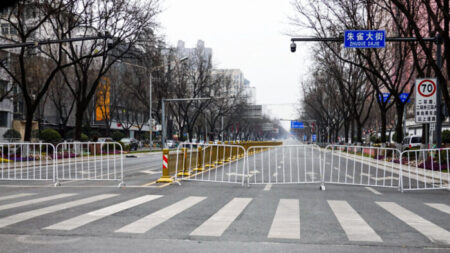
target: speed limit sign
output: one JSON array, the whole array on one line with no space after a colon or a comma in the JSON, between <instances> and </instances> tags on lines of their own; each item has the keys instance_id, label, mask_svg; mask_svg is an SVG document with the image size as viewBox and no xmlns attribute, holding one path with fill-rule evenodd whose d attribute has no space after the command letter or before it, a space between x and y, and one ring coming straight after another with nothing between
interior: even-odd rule
<instances>
[{"instance_id":1,"label":"speed limit sign","mask_svg":"<svg viewBox=\"0 0 450 253\"><path fill-rule=\"evenodd\" d=\"M417 79L415 87L415 119L416 123L429 123L436 122L436 93L437 87L435 78L427 78L423 79Z\"/></svg>"}]
</instances>

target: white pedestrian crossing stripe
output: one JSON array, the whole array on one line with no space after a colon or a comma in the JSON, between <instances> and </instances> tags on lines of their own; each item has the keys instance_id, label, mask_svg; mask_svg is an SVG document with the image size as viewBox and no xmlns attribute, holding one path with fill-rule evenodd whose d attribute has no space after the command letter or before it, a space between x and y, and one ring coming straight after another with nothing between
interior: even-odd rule
<instances>
[{"instance_id":1,"label":"white pedestrian crossing stripe","mask_svg":"<svg viewBox=\"0 0 450 253\"><path fill-rule=\"evenodd\" d=\"M11 195L0 197L0 201L11 199L24 197L29 196L35 195L35 193L22 193L18 194Z\"/></svg>"},{"instance_id":2,"label":"white pedestrian crossing stripe","mask_svg":"<svg viewBox=\"0 0 450 253\"><path fill-rule=\"evenodd\" d=\"M6 217L0 219L0 228L4 227L21 222L27 220L40 216L52 213L66 209L91 203L113 197L117 196L117 194L104 194L77 200L68 202L38 209L24 212L13 215Z\"/></svg>"},{"instance_id":3,"label":"white pedestrian crossing stripe","mask_svg":"<svg viewBox=\"0 0 450 253\"><path fill-rule=\"evenodd\" d=\"M328 203L350 241L361 241L382 242L382 240L379 236L367 223L346 201L328 200Z\"/></svg>"},{"instance_id":4,"label":"white pedestrian crossing stripe","mask_svg":"<svg viewBox=\"0 0 450 253\"><path fill-rule=\"evenodd\" d=\"M0 207L0 211L9 209L14 208L30 205L44 202L52 200L56 200L59 199L74 196L78 194L56 194L58 195L54 195L46 197L39 198L28 200L17 202L9 204L1 205Z\"/></svg>"},{"instance_id":5,"label":"white pedestrian crossing stripe","mask_svg":"<svg viewBox=\"0 0 450 253\"><path fill-rule=\"evenodd\" d=\"M147 195L140 197L117 204L110 206L85 214L79 216L53 225L45 228L45 229L62 230L72 230L87 224L103 218L108 216L122 211L153 200L162 197L161 195Z\"/></svg>"},{"instance_id":6,"label":"white pedestrian crossing stripe","mask_svg":"<svg viewBox=\"0 0 450 253\"><path fill-rule=\"evenodd\" d=\"M190 234L192 236L221 236L224 232L240 214L252 200L251 198L235 198L229 202L216 213Z\"/></svg>"},{"instance_id":7,"label":"white pedestrian crossing stripe","mask_svg":"<svg viewBox=\"0 0 450 253\"><path fill-rule=\"evenodd\" d=\"M399 205L393 202L375 202L387 211L410 226L415 229L420 233L427 237L432 241L441 243L450 244L450 233L446 230L427 220Z\"/></svg>"},{"instance_id":8,"label":"white pedestrian crossing stripe","mask_svg":"<svg viewBox=\"0 0 450 253\"><path fill-rule=\"evenodd\" d=\"M144 233L166 221L187 209L206 199L206 197L188 197L180 201L167 207L153 213L130 224L123 227L114 232L127 233L137 233L139 234Z\"/></svg>"},{"instance_id":9,"label":"white pedestrian crossing stripe","mask_svg":"<svg viewBox=\"0 0 450 253\"><path fill-rule=\"evenodd\" d=\"M279 202L268 236L268 238L289 239L300 239L300 219L299 200L295 199L281 199Z\"/></svg>"},{"instance_id":10,"label":"white pedestrian crossing stripe","mask_svg":"<svg viewBox=\"0 0 450 253\"><path fill-rule=\"evenodd\" d=\"M438 210L442 212L444 212L448 214L450 214L450 206L445 204L437 203L426 203L426 205L427 205Z\"/></svg>"}]
</instances>

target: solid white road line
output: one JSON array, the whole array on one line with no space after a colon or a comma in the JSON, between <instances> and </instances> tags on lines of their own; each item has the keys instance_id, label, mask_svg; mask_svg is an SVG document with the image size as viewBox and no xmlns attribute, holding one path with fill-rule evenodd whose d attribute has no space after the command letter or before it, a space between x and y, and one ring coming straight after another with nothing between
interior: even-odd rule
<instances>
[{"instance_id":1,"label":"solid white road line","mask_svg":"<svg viewBox=\"0 0 450 253\"><path fill-rule=\"evenodd\" d=\"M122 211L153 200L162 197L162 195L146 195L140 197L123 202L110 206L94 211L72 218L50 226L43 229L64 230L72 230L87 224L98 220L111 215Z\"/></svg>"},{"instance_id":2,"label":"solid white road line","mask_svg":"<svg viewBox=\"0 0 450 253\"><path fill-rule=\"evenodd\" d=\"M206 197L188 197L186 198L158 211L155 212L132 223L121 228L114 232L127 233L131 233L142 234L159 225L180 213L189 208L206 199Z\"/></svg>"},{"instance_id":3,"label":"solid white road line","mask_svg":"<svg viewBox=\"0 0 450 253\"><path fill-rule=\"evenodd\" d=\"M18 198L22 197L35 195L35 193L19 193L21 194L7 195L9 196L0 197L0 201L5 200L11 199Z\"/></svg>"},{"instance_id":4,"label":"solid white road line","mask_svg":"<svg viewBox=\"0 0 450 253\"><path fill-rule=\"evenodd\" d=\"M354 209L349 205L347 201L328 200L328 203L350 241L363 241L378 242L382 242L381 238Z\"/></svg>"},{"instance_id":5,"label":"solid white road line","mask_svg":"<svg viewBox=\"0 0 450 253\"><path fill-rule=\"evenodd\" d=\"M295 199L280 199L269 233L267 238L290 239L300 239L300 219L299 200Z\"/></svg>"},{"instance_id":6,"label":"solid white road line","mask_svg":"<svg viewBox=\"0 0 450 253\"><path fill-rule=\"evenodd\" d=\"M252 198L235 198L229 202L190 234L192 236L221 236L224 232L240 214L252 200Z\"/></svg>"},{"instance_id":7,"label":"solid white road line","mask_svg":"<svg viewBox=\"0 0 450 253\"><path fill-rule=\"evenodd\" d=\"M376 195L382 195L382 193L380 193L380 192L376 190L371 187L365 187L366 189L370 191Z\"/></svg>"},{"instance_id":8,"label":"solid white road line","mask_svg":"<svg viewBox=\"0 0 450 253\"><path fill-rule=\"evenodd\" d=\"M56 195L55 195L39 198L28 200L17 202L9 204L1 205L0 207L0 211L3 210L19 207L25 206L28 205L35 204L47 201L59 199L76 195L78 194L58 194Z\"/></svg>"},{"instance_id":9,"label":"solid white road line","mask_svg":"<svg viewBox=\"0 0 450 253\"><path fill-rule=\"evenodd\" d=\"M91 203L113 197L119 194L101 194L103 195L98 195L91 197L64 203L46 207L25 212L20 213L6 217L0 219L0 228L4 227L21 222L27 220L40 216L70 208Z\"/></svg>"},{"instance_id":10,"label":"solid white road line","mask_svg":"<svg viewBox=\"0 0 450 253\"><path fill-rule=\"evenodd\" d=\"M410 226L415 229L420 233L429 238L433 242L439 242L447 244L450 244L450 233L446 230L423 218L403 207L393 202L375 202L380 206L390 213Z\"/></svg>"},{"instance_id":11,"label":"solid white road line","mask_svg":"<svg viewBox=\"0 0 450 253\"><path fill-rule=\"evenodd\" d=\"M442 212L444 212L448 214L450 214L450 206L445 204L439 203L425 203L425 204Z\"/></svg>"},{"instance_id":12,"label":"solid white road line","mask_svg":"<svg viewBox=\"0 0 450 253\"><path fill-rule=\"evenodd\" d=\"M265 189L264 187L264 191L270 191L272 186L272 184L266 184Z\"/></svg>"}]
</instances>

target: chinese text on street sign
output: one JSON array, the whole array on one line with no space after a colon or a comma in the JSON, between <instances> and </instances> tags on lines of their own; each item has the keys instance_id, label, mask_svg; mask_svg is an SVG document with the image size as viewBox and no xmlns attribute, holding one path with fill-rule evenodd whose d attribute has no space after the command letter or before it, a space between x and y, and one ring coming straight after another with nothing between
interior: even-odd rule
<instances>
[{"instance_id":1,"label":"chinese text on street sign","mask_svg":"<svg viewBox=\"0 0 450 253\"><path fill-rule=\"evenodd\" d=\"M293 121L291 121L291 129L303 129L304 127L304 126L303 122Z\"/></svg>"},{"instance_id":2,"label":"chinese text on street sign","mask_svg":"<svg viewBox=\"0 0 450 253\"><path fill-rule=\"evenodd\" d=\"M346 30L344 36L344 47L347 48L385 48L385 30Z\"/></svg>"},{"instance_id":3,"label":"chinese text on street sign","mask_svg":"<svg viewBox=\"0 0 450 253\"><path fill-rule=\"evenodd\" d=\"M415 123L432 123L436 122L436 78L426 78L424 79L417 79L415 86Z\"/></svg>"}]
</instances>

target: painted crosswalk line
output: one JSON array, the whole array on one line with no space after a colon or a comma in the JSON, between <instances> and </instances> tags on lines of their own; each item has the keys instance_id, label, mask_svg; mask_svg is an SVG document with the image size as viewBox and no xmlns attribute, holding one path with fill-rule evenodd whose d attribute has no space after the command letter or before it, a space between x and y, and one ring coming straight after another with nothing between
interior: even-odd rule
<instances>
[{"instance_id":1,"label":"painted crosswalk line","mask_svg":"<svg viewBox=\"0 0 450 253\"><path fill-rule=\"evenodd\" d=\"M162 195L146 195L140 197L123 202L110 206L94 211L72 218L50 226L44 229L61 230L72 230L87 224L93 222L111 215L125 210L142 204L158 198L162 197Z\"/></svg>"},{"instance_id":2,"label":"painted crosswalk line","mask_svg":"<svg viewBox=\"0 0 450 253\"><path fill-rule=\"evenodd\" d=\"M363 241L378 242L382 242L382 239L380 237L367 223L346 201L328 200L328 203L340 224L347 236L350 241Z\"/></svg>"},{"instance_id":3,"label":"painted crosswalk line","mask_svg":"<svg viewBox=\"0 0 450 253\"><path fill-rule=\"evenodd\" d=\"M192 196L184 199L151 214L136 221L117 230L114 232L125 233L133 233L142 234L159 225L180 213L206 199L206 197L198 197Z\"/></svg>"},{"instance_id":4,"label":"painted crosswalk line","mask_svg":"<svg viewBox=\"0 0 450 253\"><path fill-rule=\"evenodd\" d=\"M44 202L73 196L77 195L78 194L74 194L70 193L71 194L60 194L44 197L33 199L17 202L12 203L3 205L0 206L0 211L9 209L14 208L30 205Z\"/></svg>"},{"instance_id":5,"label":"painted crosswalk line","mask_svg":"<svg viewBox=\"0 0 450 253\"><path fill-rule=\"evenodd\" d=\"M425 219L403 207L393 202L375 202L380 206L397 218L404 222L428 238L433 242L437 242L441 243L450 244L450 232Z\"/></svg>"},{"instance_id":6,"label":"painted crosswalk line","mask_svg":"<svg viewBox=\"0 0 450 253\"><path fill-rule=\"evenodd\" d=\"M19 198L28 196L37 195L34 193L22 193L18 194L11 195L0 197L0 201L11 199Z\"/></svg>"},{"instance_id":7,"label":"painted crosswalk line","mask_svg":"<svg viewBox=\"0 0 450 253\"><path fill-rule=\"evenodd\" d=\"M63 203L38 209L33 210L20 213L6 217L0 219L0 228L2 228L14 224L27 220L40 216L71 208L87 204L106 199L117 196L119 194L103 194L81 199Z\"/></svg>"},{"instance_id":8,"label":"painted crosswalk line","mask_svg":"<svg viewBox=\"0 0 450 253\"><path fill-rule=\"evenodd\" d=\"M268 236L268 238L289 239L300 239L300 219L299 200L295 199L281 199L279 202Z\"/></svg>"},{"instance_id":9,"label":"painted crosswalk line","mask_svg":"<svg viewBox=\"0 0 450 253\"><path fill-rule=\"evenodd\" d=\"M251 198L234 198L196 229L189 235L194 236L213 236L217 237L222 235L224 232L240 214L252 200Z\"/></svg>"},{"instance_id":10,"label":"painted crosswalk line","mask_svg":"<svg viewBox=\"0 0 450 253\"><path fill-rule=\"evenodd\" d=\"M440 211L445 213L450 214L450 206L445 204L439 203L424 203L427 205Z\"/></svg>"}]
</instances>

